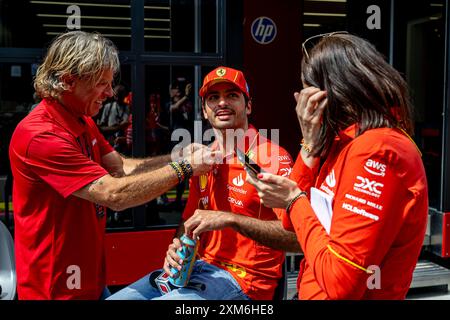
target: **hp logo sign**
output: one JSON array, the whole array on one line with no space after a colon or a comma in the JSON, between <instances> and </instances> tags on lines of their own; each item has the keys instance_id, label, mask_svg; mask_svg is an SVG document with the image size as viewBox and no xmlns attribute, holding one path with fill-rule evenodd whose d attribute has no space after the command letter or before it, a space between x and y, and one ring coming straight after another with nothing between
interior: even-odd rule
<instances>
[{"instance_id":1,"label":"hp logo sign","mask_svg":"<svg viewBox=\"0 0 450 320\"><path fill-rule=\"evenodd\" d=\"M257 43L265 45L271 43L275 38L277 33L277 29L276 25L273 20L267 17L259 17L254 20L251 27L251 33L253 38Z\"/></svg>"}]
</instances>

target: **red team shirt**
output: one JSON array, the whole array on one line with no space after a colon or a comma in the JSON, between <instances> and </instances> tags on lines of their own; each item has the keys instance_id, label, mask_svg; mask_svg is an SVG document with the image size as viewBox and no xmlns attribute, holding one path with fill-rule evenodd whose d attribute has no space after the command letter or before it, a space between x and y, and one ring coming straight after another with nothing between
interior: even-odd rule
<instances>
[{"instance_id":1,"label":"red team shirt","mask_svg":"<svg viewBox=\"0 0 450 320\"><path fill-rule=\"evenodd\" d=\"M246 237L230 228L202 233L200 238L199 253L200 258L205 261L230 272L237 281L245 293L252 299L272 299L278 280L281 276L284 251L272 249ZM266 220L276 220L280 218L274 211L261 205L256 189L246 181L246 172L234 154L226 158L232 164L223 164L215 166L213 170L206 175L191 178L189 198L183 214L183 221L187 220L199 208L231 212L235 214ZM284 176L288 176L291 172L292 160L289 154L283 149L265 138L256 135L256 128L250 127L246 134L245 152L251 146L249 155L266 171Z\"/></svg>"},{"instance_id":2,"label":"red team shirt","mask_svg":"<svg viewBox=\"0 0 450 320\"><path fill-rule=\"evenodd\" d=\"M101 165L101 157L114 151L98 130L92 119L85 116L78 118L69 113L59 103L44 99L17 127L12 137L9 153L14 180L13 197L15 224L15 246L19 299L99 299L106 284L104 242L106 208L71 195L75 191L108 173Z\"/></svg>"},{"instance_id":3,"label":"red team shirt","mask_svg":"<svg viewBox=\"0 0 450 320\"><path fill-rule=\"evenodd\" d=\"M311 187L315 187L332 197L332 216L330 234L326 233L306 198L300 198L292 207L290 221L284 213L283 222L286 228L295 231L305 255L298 278L300 299L404 299L409 288L413 273L422 245L427 224L428 202L427 181L421 158L416 147L406 135L397 129L385 128L372 129L355 138L355 126L351 126L339 134L335 140L329 155L319 171L318 168L311 169L306 166L299 155L290 178L298 183L300 188L309 192ZM364 268L371 266L379 267L378 274L381 286L368 288L367 279L374 286L377 280L365 272L349 264L331 252L328 245L338 254Z\"/></svg>"}]
</instances>

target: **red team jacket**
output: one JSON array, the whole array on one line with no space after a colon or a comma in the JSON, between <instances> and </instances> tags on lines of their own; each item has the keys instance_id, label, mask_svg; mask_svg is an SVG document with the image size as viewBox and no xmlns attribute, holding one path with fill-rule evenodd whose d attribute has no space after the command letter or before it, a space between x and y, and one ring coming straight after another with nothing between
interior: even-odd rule
<instances>
[{"instance_id":1,"label":"red team jacket","mask_svg":"<svg viewBox=\"0 0 450 320\"><path fill-rule=\"evenodd\" d=\"M300 299L404 299L409 288L413 273L422 245L427 223L428 197L426 176L419 152L413 142L403 133L397 129L383 128L369 130L355 139L355 126L351 126L339 134L336 138L329 155L321 168L310 169L304 164L299 154L291 176L301 189L310 192L310 187L315 187L332 196L332 215L330 235L326 232L306 198L300 198L292 207L290 220L284 212L283 223L286 228L295 231L305 255L301 268L298 281ZM345 261L345 259L374 272L369 274Z\"/></svg>"},{"instance_id":2,"label":"red team jacket","mask_svg":"<svg viewBox=\"0 0 450 320\"><path fill-rule=\"evenodd\" d=\"M201 234L199 250L200 258L231 273L246 294L253 299L272 299L278 280L281 276L284 251L272 249L246 237L230 228L206 232ZM274 220L282 218L272 210L261 205L256 189L246 181L246 172L234 154L226 159L233 164L222 164L215 167L211 172L206 175L191 178L189 198L183 214L183 221L187 220L198 208L231 212L238 215L242 215L265 220ZM289 154L282 148L259 135L255 147L251 148L250 156L265 170L272 173L287 176L291 173L292 160ZM247 133L247 137L255 136L255 130L252 126ZM244 150L248 150L249 143L246 143ZM266 161L259 161L266 156ZM253 141L253 138L246 141Z\"/></svg>"}]
</instances>

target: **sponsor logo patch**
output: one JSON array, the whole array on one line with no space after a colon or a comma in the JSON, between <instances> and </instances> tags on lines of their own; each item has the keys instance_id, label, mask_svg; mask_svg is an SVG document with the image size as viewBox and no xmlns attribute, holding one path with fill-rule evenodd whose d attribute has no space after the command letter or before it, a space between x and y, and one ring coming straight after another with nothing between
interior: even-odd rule
<instances>
[{"instance_id":1,"label":"sponsor logo patch","mask_svg":"<svg viewBox=\"0 0 450 320\"><path fill-rule=\"evenodd\" d=\"M354 184L354 190L363 193L370 195L374 197L379 198L382 192L381 190L384 186L385 185L376 181L370 180L364 177L358 176L355 178L359 181Z\"/></svg>"},{"instance_id":2,"label":"sponsor logo patch","mask_svg":"<svg viewBox=\"0 0 450 320\"><path fill-rule=\"evenodd\" d=\"M292 168L281 168L280 171L282 177L287 177L291 174L292 170Z\"/></svg>"},{"instance_id":3,"label":"sponsor logo patch","mask_svg":"<svg viewBox=\"0 0 450 320\"><path fill-rule=\"evenodd\" d=\"M200 198L200 199L202 206L203 204L203 209L207 209L208 207L209 201L209 197L207 196L203 197Z\"/></svg>"},{"instance_id":4,"label":"sponsor logo patch","mask_svg":"<svg viewBox=\"0 0 450 320\"><path fill-rule=\"evenodd\" d=\"M379 216L369 213L363 209L361 209L350 204L344 202L342 205L342 208L353 213L355 213L373 220L376 221L380 220L379 219Z\"/></svg>"},{"instance_id":5,"label":"sponsor logo patch","mask_svg":"<svg viewBox=\"0 0 450 320\"><path fill-rule=\"evenodd\" d=\"M330 188L334 188L336 185L335 173L334 168L328 176L327 176L325 180L328 185Z\"/></svg>"},{"instance_id":6,"label":"sponsor logo patch","mask_svg":"<svg viewBox=\"0 0 450 320\"><path fill-rule=\"evenodd\" d=\"M384 177L386 173L386 165L382 163L369 159L366 163L364 167L364 168L367 172L377 176L382 176Z\"/></svg>"},{"instance_id":7,"label":"sponsor logo patch","mask_svg":"<svg viewBox=\"0 0 450 320\"><path fill-rule=\"evenodd\" d=\"M240 173L238 177L233 178L232 182L233 182L234 185L238 187L242 187L244 185L244 181L242 177L242 173Z\"/></svg>"},{"instance_id":8,"label":"sponsor logo patch","mask_svg":"<svg viewBox=\"0 0 450 320\"><path fill-rule=\"evenodd\" d=\"M355 196L351 194L347 194L346 193L345 198L371 207L378 210L382 210L383 208L383 206L368 200Z\"/></svg>"},{"instance_id":9,"label":"sponsor logo patch","mask_svg":"<svg viewBox=\"0 0 450 320\"><path fill-rule=\"evenodd\" d=\"M227 189L232 191L235 192L245 195L247 194L247 190L239 188L236 187L231 185L227 184Z\"/></svg>"},{"instance_id":10,"label":"sponsor logo patch","mask_svg":"<svg viewBox=\"0 0 450 320\"><path fill-rule=\"evenodd\" d=\"M278 156L278 160L281 162L283 162L283 161L288 163L289 164L291 160L289 156L285 155L281 155L283 156Z\"/></svg>"},{"instance_id":11,"label":"sponsor logo patch","mask_svg":"<svg viewBox=\"0 0 450 320\"><path fill-rule=\"evenodd\" d=\"M206 188L208 180L208 176L206 174L199 176L199 183L200 191L203 192L207 189Z\"/></svg>"},{"instance_id":12,"label":"sponsor logo patch","mask_svg":"<svg viewBox=\"0 0 450 320\"><path fill-rule=\"evenodd\" d=\"M233 204L239 207L243 207L244 206L242 200L238 200L232 197L228 197L228 201Z\"/></svg>"}]
</instances>

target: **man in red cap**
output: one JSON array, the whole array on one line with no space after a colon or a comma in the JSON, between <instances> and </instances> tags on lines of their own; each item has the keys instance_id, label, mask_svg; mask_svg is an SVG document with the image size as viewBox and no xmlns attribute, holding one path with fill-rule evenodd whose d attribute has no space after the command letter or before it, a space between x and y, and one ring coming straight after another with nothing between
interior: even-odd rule
<instances>
[{"instance_id":1,"label":"man in red cap","mask_svg":"<svg viewBox=\"0 0 450 320\"><path fill-rule=\"evenodd\" d=\"M175 237L168 249L163 268L141 279L109 298L113 299L189 299L226 300L245 299L264 300L273 299L276 286L282 275L282 266L284 259L284 251L296 252L300 250L294 234L283 229L278 216L274 211L263 206L254 187L245 181L248 173L237 159L237 150L241 150L265 171L286 176L290 173L292 162L290 155L282 148L261 135L255 128L248 123L248 115L252 112L252 107L248 85L242 72L228 67L218 67L207 75L199 92L202 102L203 115L210 123L213 128L216 139L212 146L213 150L220 149L225 156L225 163L217 165L213 168L212 173L190 179L190 193L183 215L183 220ZM183 233L199 241L198 253L188 285L182 288L171 286L171 291L163 295L164 288L158 287L157 274L164 272L174 278L179 276L183 263L178 254L181 247L179 238Z\"/></svg>"}]
</instances>

